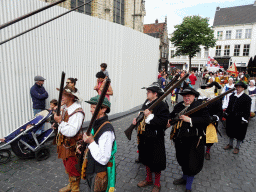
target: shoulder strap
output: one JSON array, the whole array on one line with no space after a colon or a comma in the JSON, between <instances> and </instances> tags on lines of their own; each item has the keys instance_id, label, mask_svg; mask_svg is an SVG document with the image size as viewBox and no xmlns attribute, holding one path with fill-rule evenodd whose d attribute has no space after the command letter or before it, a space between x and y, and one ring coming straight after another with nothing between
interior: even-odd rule
<instances>
[{"instance_id":1,"label":"shoulder strap","mask_svg":"<svg viewBox=\"0 0 256 192\"><path fill-rule=\"evenodd\" d=\"M85 117L85 114L82 108L77 108L74 112L69 115L69 117L70 117L76 113L81 112Z\"/></svg>"},{"instance_id":2,"label":"shoulder strap","mask_svg":"<svg viewBox=\"0 0 256 192\"><path fill-rule=\"evenodd\" d=\"M95 137L104 125L109 123L111 122L107 121L105 122L99 127L97 131L94 135L93 137Z\"/></svg>"}]
</instances>

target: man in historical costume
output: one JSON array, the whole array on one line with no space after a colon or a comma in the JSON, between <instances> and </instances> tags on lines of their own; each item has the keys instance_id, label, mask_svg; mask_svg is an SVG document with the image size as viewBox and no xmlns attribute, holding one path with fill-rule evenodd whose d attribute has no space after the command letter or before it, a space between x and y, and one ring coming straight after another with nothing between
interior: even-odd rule
<instances>
[{"instance_id":1,"label":"man in historical costume","mask_svg":"<svg viewBox=\"0 0 256 192\"><path fill-rule=\"evenodd\" d=\"M178 94L183 95L183 101L177 104L172 111L169 116L170 122L178 115L180 120L174 125L171 135L171 139L173 139L175 145L176 153L176 157L178 162L182 169L183 175L180 179L174 180L173 185L180 185L185 184L187 192L191 191L193 180L195 175L199 173L203 169L204 155L204 138L205 136L204 131L206 126L210 123L210 119L209 114L207 108L203 108L189 116L182 115L180 112L188 111L198 106L203 102L194 100L200 95L195 89L188 87ZM169 124L166 126L170 126Z\"/></svg>"},{"instance_id":2,"label":"man in historical costume","mask_svg":"<svg viewBox=\"0 0 256 192\"><path fill-rule=\"evenodd\" d=\"M63 111L61 116L54 115L54 120L59 124L58 129L57 144L57 148L58 158L61 158L65 167L66 172L69 177L69 184L65 187L59 190L59 192L66 192L70 191L75 192L80 191L79 187L80 181L80 174L75 167L77 163L76 150L76 142L82 137L81 132L81 128L85 115L81 106L79 102L82 101L81 100L73 88L66 86L65 85L62 97L62 104L64 104Z\"/></svg>"},{"instance_id":3,"label":"man in historical costume","mask_svg":"<svg viewBox=\"0 0 256 192\"><path fill-rule=\"evenodd\" d=\"M153 83L153 84L146 88L147 92L147 98L145 102L142 107L142 110L144 114L145 118L140 124L138 128L138 139L139 145L138 143L139 155L139 161L146 166L146 180L141 181L136 185L139 187L144 187L153 184L152 173L153 171L155 174L155 180L154 187L152 192L159 192L161 188L160 181L161 171L166 169L166 164L165 142L164 138L166 126L168 119L169 110L165 102L161 101L152 111L147 110L159 97L159 96L163 94L163 90L157 84ZM136 117L133 121L134 126L136 123Z\"/></svg>"},{"instance_id":4,"label":"man in historical costume","mask_svg":"<svg viewBox=\"0 0 256 192\"><path fill-rule=\"evenodd\" d=\"M226 119L226 131L227 135L229 138L229 144L223 149L228 150L233 148L233 142L234 138L237 139L237 144L233 152L234 154L238 154L239 152L239 148L241 143L244 139L247 131L249 116L250 118L251 99L248 95L244 93L244 90L248 87L243 82L239 82L235 84L236 90L230 97L228 106L225 112L224 111L224 115Z\"/></svg>"},{"instance_id":5,"label":"man in historical costume","mask_svg":"<svg viewBox=\"0 0 256 192\"><path fill-rule=\"evenodd\" d=\"M222 118L222 112L223 114L222 105L222 100L220 99L208 105L208 110L210 117L210 124L207 126L205 131L206 135L206 149L205 158L206 160L210 160L210 150L212 146L216 141L217 143L217 135L218 123ZM206 84L204 85L203 85L197 90L200 94L201 95L197 98L203 102L207 102L209 100L214 98L215 96L214 90L212 86L211 88L211 85Z\"/></svg>"},{"instance_id":6,"label":"man in historical costume","mask_svg":"<svg viewBox=\"0 0 256 192\"><path fill-rule=\"evenodd\" d=\"M106 97L105 97L100 110L98 114L95 122L94 122L92 131L90 135L84 133L83 138L84 142L88 143L88 147L85 156L86 161L84 161L82 170L85 174L86 179L91 192L114 192L115 188L115 154L117 150L114 128L108 119L107 113L109 113L111 104ZM93 97L88 101L84 101L90 104L90 111L93 115L97 104L99 103L100 95L97 96Z\"/></svg>"}]
</instances>

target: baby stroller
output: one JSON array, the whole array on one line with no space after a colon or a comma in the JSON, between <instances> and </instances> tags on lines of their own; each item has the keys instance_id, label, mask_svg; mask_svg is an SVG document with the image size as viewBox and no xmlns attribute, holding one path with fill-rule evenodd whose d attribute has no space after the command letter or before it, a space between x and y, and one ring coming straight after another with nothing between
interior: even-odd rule
<instances>
[{"instance_id":1,"label":"baby stroller","mask_svg":"<svg viewBox=\"0 0 256 192\"><path fill-rule=\"evenodd\" d=\"M7 149L1 149L10 144L12 150L14 154L18 156L20 158L26 159L27 158L34 158L34 157L39 161L47 159L50 155L50 153L49 149L43 146L43 145L52 134L53 134L54 130L51 128L45 131L38 135L36 133L39 128L48 120L53 116L52 111L47 110L43 110L34 117L34 118L18 128L3 139L5 139L5 143L1 143L0 146L0 164L3 164L9 161L11 157L11 152Z\"/></svg>"}]
</instances>

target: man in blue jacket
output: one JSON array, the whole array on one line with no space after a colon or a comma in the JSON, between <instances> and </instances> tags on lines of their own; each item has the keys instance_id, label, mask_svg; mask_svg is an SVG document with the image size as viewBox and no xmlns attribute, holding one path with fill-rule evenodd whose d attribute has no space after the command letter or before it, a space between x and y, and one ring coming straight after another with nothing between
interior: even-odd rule
<instances>
[{"instance_id":1,"label":"man in blue jacket","mask_svg":"<svg viewBox=\"0 0 256 192\"><path fill-rule=\"evenodd\" d=\"M31 87L30 92L33 103L33 109L34 115L35 115L45 109L45 101L48 97L48 93L47 92L43 86L44 82L45 79L41 76L35 76L34 81L35 79L35 84ZM40 134L43 130L43 125L38 131L37 133Z\"/></svg>"}]
</instances>

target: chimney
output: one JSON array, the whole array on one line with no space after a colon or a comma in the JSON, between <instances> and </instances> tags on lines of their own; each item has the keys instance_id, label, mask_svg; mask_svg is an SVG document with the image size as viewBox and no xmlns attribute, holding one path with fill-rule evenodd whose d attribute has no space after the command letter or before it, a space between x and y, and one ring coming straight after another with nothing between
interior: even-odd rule
<instances>
[{"instance_id":1,"label":"chimney","mask_svg":"<svg viewBox=\"0 0 256 192\"><path fill-rule=\"evenodd\" d=\"M167 25L167 16L165 16L165 22Z\"/></svg>"},{"instance_id":2,"label":"chimney","mask_svg":"<svg viewBox=\"0 0 256 192\"><path fill-rule=\"evenodd\" d=\"M216 9L216 11L220 11L220 7L218 6Z\"/></svg>"},{"instance_id":3,"label":"chimney","mask_svg":"<svg viewBox=\"0 0 256 192\"><path fill-rule=\"evenodd\" d=\"M158 24L158 19L156 19L155 22L155 24Z\"/></svg>"}]
</instances>

